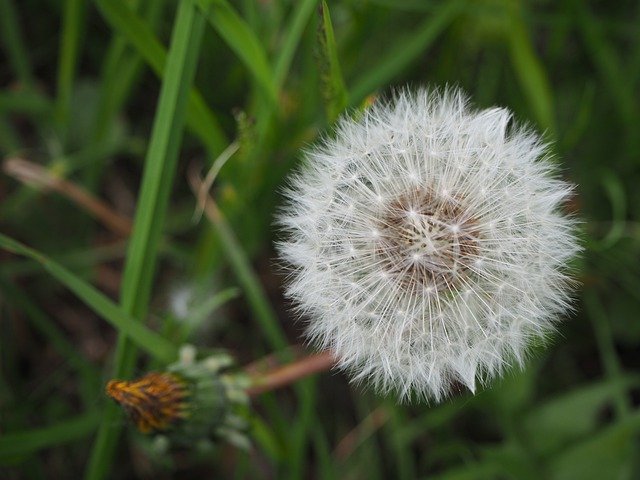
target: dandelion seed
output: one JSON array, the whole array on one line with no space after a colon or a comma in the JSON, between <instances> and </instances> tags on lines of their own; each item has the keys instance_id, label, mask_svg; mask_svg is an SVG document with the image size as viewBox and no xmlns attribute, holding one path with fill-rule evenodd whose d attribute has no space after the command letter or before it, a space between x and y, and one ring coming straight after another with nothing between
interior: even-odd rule
<instances>
[{"instance_id":1,"label":"dandelion seed","mask_svg":"<svg viewBox=\"0 0 640 480\"><path fill-rule=\"evenodd\" d=\"M292 267L286 294L297 302L300 315L308 320L306 334L318 347L334 350L341 365L357 381L369 380L379 392L396 391L402 400L412 395L438 400L451 393L454 383L461 382L474 392L477 378L486 383L513 363L522 364L531 341L552 331L556 320L570 305L570 279L565 265L579 249L575 234L575 221L561 213L561 205L571 193L571 186L555 177L547 148L540 138L525 127L508 127L512 115L505 109L474 110L458 90L433 91L421 90L416 93L400 92L392 102L373 105L359 120L341 119L334 139L327 139L307 153L303 167L291 177L286 203L278 219L288 238L278 246L282 256Z\"/></svg>"}]
</instances>

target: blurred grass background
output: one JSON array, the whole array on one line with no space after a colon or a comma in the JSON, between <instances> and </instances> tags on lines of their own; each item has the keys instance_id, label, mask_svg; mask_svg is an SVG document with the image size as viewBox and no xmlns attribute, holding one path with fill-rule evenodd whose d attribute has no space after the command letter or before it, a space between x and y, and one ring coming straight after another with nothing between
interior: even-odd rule
<instances>
[{"instance_id":1,"label":"blurred grass background","mask_svg":"<svg viewBox=\"0 0 640 480\"><path fill-rule=\"evenodd\" d=\"M0 148L3 172L0 177L0 478L211 478L417 479L640 479L639 347L640 335L640 3L573 0L343 0L324 3L318 0L66 0L62 1L0 0ZM474 397L464 392L443 404L402 406L349 384L341 374L325 374L256 399L252 435L255 447L249 453L223 445L205 457L184 451L157 463L102 390L109 377L130 378L168 363L183 342L232 351L242 365L301 342L300 330L281 295L282 277L274 263L272 217L284 176L300 159L300 150L323 134L344 108L355 108L406 83L413 86L454 84L463 87L480 107L507 105L519 120L534 124L552 141L563 176L578 185L571 209L583 218L585 254L577 263L581 285L575 312L559 325L559 334L533 356L525 372L514 371ZM186 178L191 168L208 169L222 152L234 150L211 191L221 212L213 221L192 222L196 201Z\"/></svg>"}]
</instances>

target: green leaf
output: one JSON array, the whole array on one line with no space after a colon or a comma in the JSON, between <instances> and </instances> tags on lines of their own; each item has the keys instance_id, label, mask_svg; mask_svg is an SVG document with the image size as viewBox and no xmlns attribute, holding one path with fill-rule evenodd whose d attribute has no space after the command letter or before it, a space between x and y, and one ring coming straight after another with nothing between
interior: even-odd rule
<instances>
[{"instance_id":1,"label":"green leaf","mask_svg":"<svg viewBox=\"0 0 640 480\"><path fill-rule=\"evenodd\" d=\"M58 70L57 83L56 116L58 121L63 129L65 136L68 129L70 118L71 99L74 86L76 68L79 60L81 45L81 38L82 28L85 23L84 18L85 0L65 0L63 16L61 41Z\"/></svg>"},{"instance_id":2,"label":"green leaf","mask_svg":"<svg viewBox=\"0 0 640 480\"><path fill-rule=\"evenodd\" d=\"M552 474L550 478L554 480L575 480L632 479L637 478L638 471L633 472L638 453L638 435L640 431L640 412L636 412L624 420L619 422L604 429L597 435L589 435L580 442L565 451L551 462L549 470ZM571 415L577 415L574 411Z\"/></svg>"},{"instance_id":3,"label":"green leaf","mask_svg":"<svg viewBox=\"0 0 640 480\"><path fill-rule=\"evenodd\" d=\"M522 420L522 430L529 440L530 445L542 456L553 452L573 441L591 434L597 428L599 420L598 416L604 407L614 401L621 386L618 382L606 381L579 388L558 397L529 412ZM621 383L626 389L640 385L640 376L627 376Z\"/></svg>"},{"instance_id":4,"label":"green leaf","mask_svg":"<svg viewBox=\"0 0 640 480\"><path fill-rule=\"evenodd\" d=\"M0 247L17 254L25 256L36 261L52 275L76 295L82 301L98 315L107 321L122 334L127 336L140 347L155 357L166 362L172 362L177 357L177 350L173 344L158 334L138 322L134 321L132 317L93 287L42 254L0 233Z\"/></svg>"},{"instance_id":5,"label":"green leaf","mask_svg":"<svg viewBox=\"0 0 640 480\"><path fill-rule=\"evenodd\" d=\"M274 108L278 103L278 94L272 71L265 51L253 31L226 0L195 0L205 15L208 21L231 49L240 59L253 76L270 103Z\"/></svg>"},{"instance_id":6,"label":"green leaf","mask_svg":"<svg viewBox=\"0 0 640 480\"><path fill-rule=\"evenodd\" d=\"M550 84L544 67L536 53L520 12L514 11L511 17L506 33L512 65L532 111L539 125L546 130L553 138L556 134L554 104Z\"/></svg>"},{"instance_id":7,"label":"green leaf","mask_svg":"<svg viewBox=\"0 0 640 480\"><path fill-rule=\"evenodd\" d=\"M398 41L379 59L374 67L363 74L354 82L354 86L350 90L349 105L358 105L368 95L392 81L394 77L400 74L417 57L422 54L453 21L463 10L467 2L463 0L455 0L441 3L428 17L425 21L410 34L405 36Z\"/></svg>"},{"instance_id":8,"label":"green leaf","mask_svg":"<svg viewBox=\"0 0 640 480\"><path fill-rule=\"evenodd\" d=\"M20 91L16 92L6 91L0 91L0 112L5 113L17 113L43 117L51 113L53 107L51 101L47 97L40 93L33 91Z\"/></svg>"},{"instance_id":9,"label":"green leaf","mask_svg":"<svg viewBox=\"0 0 640 480\"><path fill-rule=\"evenodd\" d=\"M305 27L308 23L314 9L319 0L301 0L296 3L295 12L292 14L293 18L289 24L275 62L274 75L275 81L277 88L281 87L286 77L303 32Z\"/></svg>"},{"instance_id":10,"label":"green leaf","mask_svg":"<svg viewBox=\"0 0 640 480\"><path fill-rule=\"evenodd\" d=\"M603 24L589 11L588 3L581 1L572 0L573 13L584 42L600 75L607 86L607 91L610 95L616 109L626 125L631 125L639 111L637 96L633 89L633 82L628 77L623 69L617 52L609 44L603 34L602 29Z\"/></svg>"},{"instance_id":11,"label":"green leaf","mask_svg":"<svg viewBox=\"0 0 640 480\"><path fill-rule=\"evenodd\" d=\"M107 22L127 39L159 78L163 79L166 74L167 54L164 48L148 25L132 10L121 0L96 0L96 3ZM219 154L227 142L226 138L214 114L207 106L201 94L194 88L189 94L187 118L188 125L212 154Z\"/></svg>"},{"instance_id":12,"label":"green leaf","mask_svg":"<svg viewBox=\"0 0 640 480\"><path fill-rule=\"evenodd\" d=\"M22 23L19 19L14 5L13 0L0 0L0 33L3 45L6 49L8 60L18 80L26 86L31 87L33 83L33 77L31 64L29 56L29 49L24 42L23 35L19 28Z\"/></svg>"},{"instance_id":13,"label":"green leaf","mask_svg":"<svg viewBox=\"0 0 640 480\"><path fill-rule=\"evenodd\" d=\"M146 317L159 245L176 167L186 114L188 93L191 89L196 68L204 25L204 20L190 0L185 0L179 3L157 109L154 121L149 148L145 160L145 165L132 234L125 264L121 294L121 304L124 311L139 321ZM97 437L87 471L87 478L94 480L104 478L108 474L120 430L118 420L122 416L115 404L108 404ZM135 365L136 351L126 337L121 335L118 340L113 377L121 378L130 376Z\"/></svg>"},{"instance_id":14,"label":"green leaf","mask_svg":"<svg viewBox=\"0 0 640 480\"><path fill-rule=\"evenodd\" d=\"M14 433L4 433L0 438L0 464L10 463L21 456L30 455L45 448L57 446L84 438L92 432L100 421L101 415L100 411L93 411L70 419L65 420L50 426Z\"/></svg>"},{"instance_id":15,"label":"green leaf","mask_svg":"<svg viewBox=\"0 0 640 480\"><path fill-rule=\"evenodd\" d=\"M277 316L270 303L257 275L252 268L250 261L222 213L216 209L213 215L209 214L208 217L215 227L215 233L219 238L230 265L240 285L247 296L248 302L260 327L271 347L277 350L284 350L288 345L287 340Z\"/></svg>"},{"instance_id":16,"label":"green leaf","mask_svg":"<svg viewBox=\"0 0 640 480\"><path fill-rule=\"evenodd\" d=\"M339 63L336 43L329 10L325 1L323 0L319 11L320 19L317 35L318 49L318 59L320 75L322 95L325 101L325 106L327 117L330 123L334 123L347 106L348 95Z\"/></svg>"}]
</instances>

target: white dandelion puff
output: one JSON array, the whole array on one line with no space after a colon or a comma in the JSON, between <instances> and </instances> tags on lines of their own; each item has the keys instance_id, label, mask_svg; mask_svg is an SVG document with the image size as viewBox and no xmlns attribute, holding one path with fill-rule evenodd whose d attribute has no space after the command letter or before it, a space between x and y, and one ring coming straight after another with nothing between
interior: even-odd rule
<instances>
[{"instance_id":1,"label":"white dandelion puff","mask_svg":"<svg viewBox=\"0 0 640 480\"><path fill-rule=\"evenodd\" d=\"M396 391L403 400L413 395L438 401L450 393L456 381L475 391L476 379L486 382L500 374L510 363L522 364L529 344L553 330L555 320L570 306L570 281L566 262L579 250L574 220L561 213L561 205L571 193L571 186L555 177L548 151L540 137L525 127L508 127L512 115L505 109L473 110L460 90L401 92L389 103L377 103L357 119L341 118L334 135L307 153L301 169L291 176L279 221L287 237L279 246L282 257L292 266L286 294L297 302L301 316L307 320L307 336L319 348L334 350L341 365L357 381L370 381L379 392Z\"/></svg>"}]
</instances>

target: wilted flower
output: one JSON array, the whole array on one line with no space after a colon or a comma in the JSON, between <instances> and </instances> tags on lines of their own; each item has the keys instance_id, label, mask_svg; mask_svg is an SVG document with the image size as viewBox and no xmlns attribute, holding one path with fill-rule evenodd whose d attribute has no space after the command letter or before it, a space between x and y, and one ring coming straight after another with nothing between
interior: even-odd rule
<instances>
[{"instance_id":1,"label":"wilted flower","mask_svg":"<svg viewBox=\"0 0 640 480\"><path fill-rule=\"evenodd\" d=\"M133 381L115 380L109 381L106 387L107 394L121 405L130 419L142 433L167 430L180 421L188 417L188 405L187 400L190 394L187 384L181 377L167 372L151 372Z\"/></svg>"},{"instance_id":2,"label":"wilted flower","mask_svg":"<svg viewBox=\"0 0 640 480\"><path fill-rule=\"evenodd\" d=\"M368 379L380 391L396 390L402 399L411 395L438 400L449 393L457 380L474 392L476 377L486 382L512 363L522 364L530 342L552 331L555 319L569 306L569 283L565 264L578 250L573 221L559 211L571 191L570 185L556 178L546 145L528 128L509 125L511 113L502 107L478 111L468 106L465 96L457 90L435 91L421 90L416 93L400 92L392 102L375 104L357 119L342 118L333 137L308 152L302 168L291 177L287 203L278 218L288 237L280 246L281 255L293 266L286 293L297 302L301 314L308 319L307 334L318 347L335 350L341 365L358 381Z\"/></svg>"},{"instance_id":3,"label":"wilted flower","mask_svg":"<svg viewBox=\"0 0 640 480\"><path fill-rule=\"evenodd\" d=\"M249 385L249 379L242 373L228 373L223 371L233 363L231 357L224 353L218 353L199 359L194 347L187 345L181 349L180 359L162 372L151 372L133 381L112 380L107 383L106 393L121 405L141 433L156 435L157 444L166 449L172 446L188 446L195 445L201 448L220 438L243 447L248 447L248 440L244 434L247 427L246 421L237 414L249 401L245 390Z\"/></svg>"}]
</instances>

